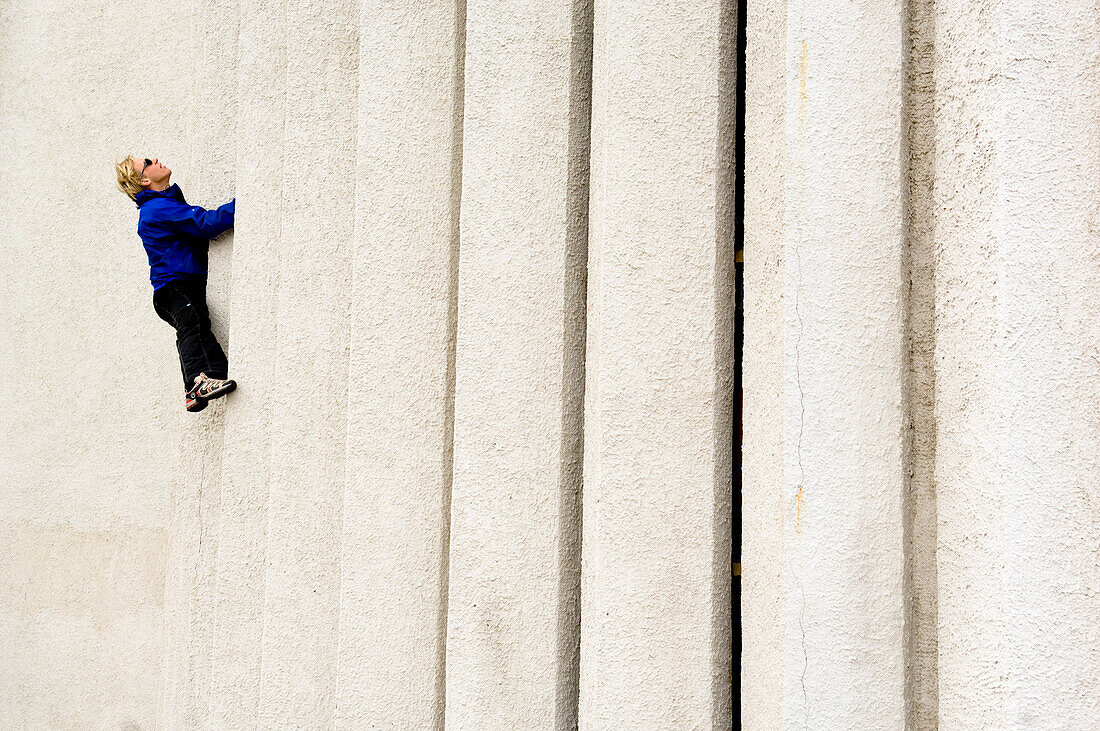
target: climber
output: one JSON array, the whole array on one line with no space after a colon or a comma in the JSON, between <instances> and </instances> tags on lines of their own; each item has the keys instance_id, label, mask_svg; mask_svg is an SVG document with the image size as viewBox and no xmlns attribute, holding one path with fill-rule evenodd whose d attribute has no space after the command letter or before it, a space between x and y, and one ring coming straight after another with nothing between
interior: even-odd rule
<instances>
[{"instance_id":1,"label":"climber","mask_svg":"<svg viewBox=\"0 0 1100 731\"><path fill-rule=\"evenodd\" d=\"M128 157L116 163L117 186L139 207L137 230L148 256L154 309L159 317L176 329L176 342L185 388L185 409L191 413L205 409L208 401L224 396L235 389L236 383L228 378L227 356L212 333L206 299L208 241L234 226L235 199L213 210L188 205L178 185L169 183L172 170L154 159Z\"/></svg>"}]
</instances>

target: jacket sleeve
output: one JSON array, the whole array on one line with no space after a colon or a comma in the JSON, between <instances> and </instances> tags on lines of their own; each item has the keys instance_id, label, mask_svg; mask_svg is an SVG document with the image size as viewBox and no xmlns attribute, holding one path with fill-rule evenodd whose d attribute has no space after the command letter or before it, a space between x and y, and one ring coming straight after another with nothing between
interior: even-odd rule
<instances>
[{"instance_id":1,"label":"jacket sleeve","mask_svg":"<svg viewBox=\"0 0 1100 731\"><path fill-rule=\"evenodd\" d=\"M233 227L235 210L235 198L214 210L207 210L197 206L190 206L179 204L166 207L158 214L159 221L175 230L188 235L205 239L211 239Z\"/></svg>"}]
</instances>

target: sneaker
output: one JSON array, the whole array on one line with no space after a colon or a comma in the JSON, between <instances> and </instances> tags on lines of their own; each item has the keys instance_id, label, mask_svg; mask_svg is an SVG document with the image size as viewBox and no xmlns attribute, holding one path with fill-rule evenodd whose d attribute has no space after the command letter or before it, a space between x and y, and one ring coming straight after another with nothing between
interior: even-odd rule
<instances>
[{"instance_id":1,"label":"sneaker","mask_svg":"<svg viewBox=\"0 0 1100 731\"><path fill-rule=\"evenodd\" d=\"M207 401L208 400L196 397L192 392L185 392L185 407L186 411L194 413L203 410L207 405Z\"/></svg>"},{"instance_id":2,"label":"sneaker","mask_svg":"<svg viewBox=\"0 0 1100 731\"><path fill-rule=\"evenodd\" d=\"M195 380L195 385L190 394L198 400L202 400L206 401L218 398L227 394L234 390L237 387L235 381L210 378L205 373L201 373Z\"/></svg>"}]
</instances>

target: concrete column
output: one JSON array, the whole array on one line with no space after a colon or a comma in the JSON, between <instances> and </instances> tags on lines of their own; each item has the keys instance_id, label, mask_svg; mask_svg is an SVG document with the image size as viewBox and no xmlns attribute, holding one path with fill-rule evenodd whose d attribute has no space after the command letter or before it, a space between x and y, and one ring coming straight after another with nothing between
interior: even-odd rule
<instances>
[{"instance_id":1,"label":"concrete column","mask_svg":"<svg viewBox=\"0 0 1100 731\"><path fill-rule=\"evenodd\" d=\"M614 0L596 5L592 145L592 227L590 241L585 436L580 725L581 729L642 728L724 728L731 723L730 531L732 466L733 200L735 3L716 0L681 2Z\"/></svg>"},{"instance_id":2,"label":"concrete column","mask_svg":"<svg viewBox=\"0 0 1100 731\"><path fill-rule=\"evenodd\" d=\"M954 1L936 4L936 122L936 234L937 442L936 465L938 528L937 569L939 580L938 614L939 720L944 728L984 727L1006 729L1002 638L1004 627L1000 562L1002 557L1002 486L1004 482L1003 389L996 379L1003 371L995 287L1002 268L998 252L996 172L992 159L1001 122L994 79L998 71L996 16L990 2L978 4Z\"/></svg>"},{"instance_id":3,"label":"concrete column","mask_svg":"<svg viewBox=\"0 0 1100 731\"><path fill-rule=\"evenodd\" d=\"M270 341L276 353L274 382L278 390L271 409L271 449L260 704L260 723L319 728L333 723L337 659L342 495L344 491L348 326L349 264L354 237L359 3L345 0L323 5L286 6L286 94L284 108L282 219L277 265L276 334Z\"/></svg>"},{"instance_id":4,"label":"concrete column","mask_svg":"<svg viewBox=\"0 0 1100 731\"><path fill-rule=\"evenodd\" d=\"M348 371L347 484L343 507L337 724L349 728L438 728L443 726L447 555L451 474L459 200L461 180L461 104L463 7L453 0L439 0L429 3L362 3L360 18L357 213L352 267L350 362Z\"/></svg>"},{"instance_id":5,"label":"concrete column","mask_svg":"<svg viewBox=\"0 0 1100 731\"><path fill-rule=\"evenodd\" d=\"M1083 728L1094 726L1100 707L1100 629L1096 622L1100 576L1094 553L1100 541L1099 497L1100 466L1094 450L1100 427L1097 385L1100 374L1100 322L1095 291L1100 274L1098 221L1100 217L1100 93L1090 80L1100 72L1100 39L1094 2L1073 1L1057 4L937 3L937 238L940 243L937 277L939 586L940 727Z\"/></svg>"},{"instance_id":6,"label":"concrete column","mask_svg":"<svg viewBox=\"0 0 1100 731\"><path fill-rule=\"evenodd\" d=\"M235 196L237 152L238 32L241 19L240 0L200 0L194 4L192 31L193 72L189 80L192 86L190 115L192 120L185 190L189 202L208 208L219 206ZM231 230L210 246L207 298L210 305L212 328L224 348L228 348L229 301L232 281L233 235Z\"/></svg>"},{"instance_id":7,"label":"concrete column","mask_svg":"<svg viewBox=\"0 0 1100 731\"><path fill-rule=\"evenodd\" d=\"M191 728L201 725L206 716L209 692L215 597L215 568L220 487L222 415L211 413L190 424L180 424L181 446L171 472L172 510L167 552L164 594L165 666L162 704L164 728Z\"/></svg>"},{"instance_id":8,"label":"concrete column","mask_svg":"<svg viewBox=\"0 0 1100 731\"><path fill-rule=\"evenodd\" d=\"M1100 462L1096 448L1100 434L1100 187L1100 27L1097 3L1080 0L1055 4L1030 1L1003 5L1004 153L996 156L1003 181L1002 216L1004 274L999 297L1005 324L1005 401L1013 428L1006 444L1005 534L1009 539L1003 566L1008 628L1009 723L1016 728L1038 727L1056 718L1065 728L1094 726L1100 716L1100 603Z\"/></svg>"},{"instance_id":9,"label":"concrete column","mask_svg":"<svg viewBox=\"0 0 1100 731\"><path fill-rule=\"evenodd\" d=\"M181 412L177 459L172 480L173 509L165 599L166 663L163 709L165 728L194 728L205 720L209 700L216 592L215 571L220 504L224 402L216 402L200 415ZM238 0L203 0L194 4L191 28L191 51L190 148L186 159L168 162L190 203L212 209L234 197L236 145L236 83ZM210 244L207 298L213 329L223 347L228 350L227 327L232 256L232 233L226 233Z\"/></svg>"},{"instance_id":10,"label":"concrete column","mask_svg":"<svg viewBox=\"0 0 1100 731\"><path fill-rule=\"evenodd\" d=\"M447 640L447 726L457 728L568 728L576 724L576 687L579 511L584 337L584 266L586 254L590 22L590 3L565 0L542 2L474 0L468 4L457 347L454 461Z\"/></svg>"},{"instance_id":11,"label":"concrete column","mask_svg":"<svg viewBox=\"0 0 1100 731\"><path fill-rule=\"evenodd\" d=\"M784 523L786 516L783 451L785 422L783 308L785 286L784 247L788 166L786 162L787 10L785 2L758 3L756 10L747 20L746 67L754 71L746 77L744 249L744 312L742 489L741 711L743 728L780 729L784 724L784 571Z\"/></svg>"},{"instance_id":12,"label":"concrete column","mask_svg":"<svg viewBox=\"0 0 1100 731\"><path fill-rule=\"evenodd\" d=\"M266 0L242 0L237 88L237 204L234 229L229 339L230 375L238 381L238 391L226 399L215 583L215 615L208 726L216 728L245 728L257 725L261 668L264 591L264 562L271 452L271 417L280 391L276 378L276 311L283 186L283 137L286 57L284 7Z\"/></svg>"},{"instance_id":13,"label":"concrete column","mask_svg":"<svg viewBox=\"0 0 1100 731\"><path fill-rule=\"evenodd\" d=\"M773 5L750 19L749 68L762 78L750 80L749 109L760 97L783 105L782 143L765 112L750 115L747 129L746 258L745 465L743 571L744 636L752 638L760 626L763 638L750 642L742 670L744 689L743 724L753 728L900 728L906 721L903 628L903 493L906 483L906 347L902 277L905 249L903 222L903 10L900 1ZM782 201L782 220L770 207Z\"/></svg>"}]
</instances>

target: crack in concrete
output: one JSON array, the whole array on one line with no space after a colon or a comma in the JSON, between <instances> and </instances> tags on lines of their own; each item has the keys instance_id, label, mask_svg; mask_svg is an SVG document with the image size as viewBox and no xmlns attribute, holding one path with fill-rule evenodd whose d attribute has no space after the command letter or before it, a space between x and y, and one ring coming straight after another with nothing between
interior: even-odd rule
<instances>
[{"instance_id":1,"label":"crack in concrete","mask_svg":"<svg viewBox=\"0 0 1100 731\"><path fill-rule=\"evenodd\" d=\"M800 347L803 331L803 323L801 317L798 297L801 286L801 267L798 246L794 245L794 250L798 280L794 294L795 313L798 324L798 333L795 346L796 383L800 398L800 418L798 438L796 444L796 454L800 475L796 497L796 529L801 539L802 507L804 503L803 490L805 479L805 472L801 452L802 441L805 424L805 394L801 383L800 360ZM806 605L804 588L797 570L792 572L798 584L801 596L799 619L800 638L804 664L800 679L803 696L803 710L804 728L808 728L808 696L805 680L808 669L808 652L806 646L806 634L804 624L804 617Z\"/></svg>"},{"instance_id":2,"label":"crack in concrete","mask_svg":"<svg viewBox=\"0 0 1100 731\"><path fill-rule=\"evenodd\" d=\"M794 293L794 303L798 329L795 346L795 359L796 385L799 391L800 407L799 431L796 446L796 457L799 469L799 480L796 495L796 529L801 550L802 522L802 512L805 501L804 496L805 472L801 450L805 426L805 395L801 380L800 349L804 328L801 316L799 295L802 285L800 252L797 240L793 247L797 273L797 280ZM802 25L805 12L805 3L802 2L799 14L799 38L801 42L799 72L800 96L798 127L799 134L797 142L800 146L802 133L808 108L807 78L808 72L808 51ZM808 729L808 692L806 686L806 676L808 672L808 656L804 619L806 607L805 592L796 566L793 574L798 584L800 595L799 621L800 643L803 655L803 666L800 678L800 682L803 698L802 712L804 729ZM799 160L798 172L803 173L801 160Z\"/></svg>"}]
</instances>

